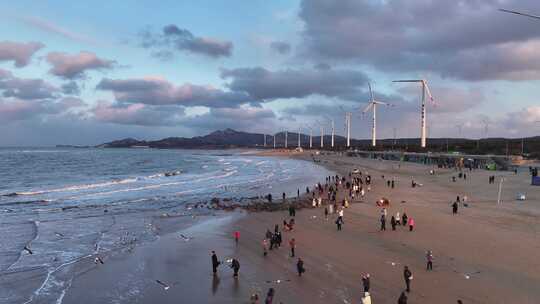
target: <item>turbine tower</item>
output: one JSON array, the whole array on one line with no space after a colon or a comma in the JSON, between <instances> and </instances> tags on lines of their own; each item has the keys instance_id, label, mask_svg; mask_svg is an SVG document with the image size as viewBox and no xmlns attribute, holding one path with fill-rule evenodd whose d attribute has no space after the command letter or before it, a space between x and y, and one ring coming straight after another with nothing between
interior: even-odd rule
<instances>
[{"instance_id":1,"label":"turbine tower","mask_svg":"<svg viewBox=\"0 0 540 304\"><path fill-rule=\"evenodd\" d=\"M288 145L288 131L285 131L285 141L284 146L285 144L285 149L287 149Z\"/></svg>"},{"instance_id":2,"label":"turbine tower","mask_svg":"<svg viewBox=\"0 0 540 304\"><path fill-rule=\"evenodd\" d=\"M375 147L376 145L376 137L377 139L376 130L376 113L377 105L381 105L392 106L391 104L375 100L374 97L371 85L368 81L368 83L370 96L370 100L368 104L364 109L362 113L363 114L367 113L368 111L372 109L373 113L372 120L372 146Z\"/></svg>"},{"instance_id":3,"label":"turbine tower","mask_svg":"<svg viewBox=\"0 0 540 304\"><path fill-rule=\"evenodd\" d=\"M309 130L310 130L309 141L309 148L312 149L313 147L313 140L312 142L313 134L313 128L310 126L308 126Z\"/></svg>"},{"instance_id":4,"label":"turbine tower","mask_svg":"<svg viewBox=\"0 0 540 304\"><path fill-rule=\"evenodd\" d=\"M345 119L347 135L347 141L346 143L348 149L350 146L351 127L352 119L352 113L350 112L346 112L345 115Z\"/></svg>"},{"instance_id":5,"label":"turbine tower","mask_svg":"<svg viewBox=\"0 0 540 304\"><path fill-rule=\"evenodd\" d=\"M273 148L276 149L276 136L274 133L273 138Z\"/></svg>"},{"instance_id":6,"label":"turbine tower","mask_svg":"<svg viewBox=\"0 0 540 304\"><path fill-rule=\"evenodd\" d=\"M264 138L264 147L266 147L266 134L263 134Z\"/></svg>"},{"instance_id":7,"label":"turbine tower","mask_svg":"<svg viewBox=\"0 0 540 304\"><path fill-rule=\"evenodd\" d=\"M424 148L426 147L426 139L427 135L426 124L426 94L427 94L431 101L434 102L434 100L427 83L427 80L423 79L420 79L416 80L396 80L392 82L417 83L421 83L422 87L421 114L421 147Z\"/></svg>"},{"instance_id":8,"label":"turbine tower","mask_svg":"<svg viewBox=\"0 0 540 304\"><path fill-rule=\"evenodd\" d=\"M298 148L302 147L301 146L301 136L300 138L301 131L301 127L299 127L298 132Z\"/></svg>"},{"instance_id":9,"label":"turbine tower","mask_svg":"<svg viewBox=\"0 0 540 304\"><path fill-rule=\"evenodd\" d=\"M320 127L321 132L321 136L320 143L321 149L324 148L324 127L322 124Z\"/></svg>"}]
</instances>

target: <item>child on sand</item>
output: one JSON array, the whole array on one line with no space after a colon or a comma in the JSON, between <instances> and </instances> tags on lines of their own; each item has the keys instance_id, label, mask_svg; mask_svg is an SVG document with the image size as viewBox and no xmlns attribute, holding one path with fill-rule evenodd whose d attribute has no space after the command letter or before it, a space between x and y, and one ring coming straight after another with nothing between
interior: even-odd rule
<instances>
[{"instance_id":1,"label":"child on sand","mask_svg":"<svg viewBox=\"0 0 540 304\"><path fill-rule=\"evenodd\" d=\"M414 228L415 224L415 222L413 218L412 217L408 219L409 231L411 231L412 232Z\"/></svg>"},{"instance_id":2,"label":"child on sand","mask_svg":"<svg viewBox=\"0 0 540 304\"><path fill-rule=\"evenodd\" d=\"M299 276L303 276L302 275L305 271L304 264L303 260L300 258L298 258L297 267L297 271Z\"/></svg>"}]
</instances>

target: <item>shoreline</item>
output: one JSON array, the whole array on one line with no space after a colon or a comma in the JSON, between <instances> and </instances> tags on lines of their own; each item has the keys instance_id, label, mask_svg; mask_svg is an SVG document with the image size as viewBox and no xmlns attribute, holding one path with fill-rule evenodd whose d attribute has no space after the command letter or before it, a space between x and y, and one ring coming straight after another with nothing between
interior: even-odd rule
<instances>
[{"instance_id":1,"label":"shoreline","mask_svg":"<svg viewBox=\"0 0 540 304\"><path fill-rule=\"evenodd\" d=\"M87 286L103 289L99 282L105 277L126 276L137 263L146 263L150 265L141 276L147 280L147 288L133 295L141 303L203 303L247 303L252 292L263 296L270 286L276 289L275 303L356 303L362 295L361 274L369 272L372 278L372 298L375 303L395 303L404 286L400 267L405 264L410 266L415 277L408 303L455 303L458 298L465 303L534 303L540 296L540 292L536 288L540 282L540 276L533 269L540 269L540 263L534 259L540 247L535 240L540 231L538 227L540 211L534 204L540 201L540 191L535 188L529 189L529 199L522 203L513 202L514 191L526 185L510 185L503 197L506 202L502 207L495 204L496 193L483 182L490 172L478 170L470 174L469 182L451 183L450 178L456 172L448 169L440 169L435 176L428 175L429 166L403 162L398 170L396 162L343 157L332 155L320 155L320 165L341 175L357 166L370 172L374 181L372 191L367 194L364 202L356 202L346 209L344 231L337 234L332 220L325 221L321 208L304 208L297 211L295 232L284 232L284 246L263 258L261 241L266 230L288 218L286 211L260 212L235 211L229 214L235 218L214 230L205 230L193 240L178 243L177 232L171 232L158 240L136 249L139 253L108 262L90 275L77 278L65 296L64 303L73 303L78 297L91 294L83 291ZM389 215L403 210L415 217L419 227L411 233L399 226L397 231L378 232L378 220L379 210L373 202L384 195L390 199ZM220 258L237 257L241 263L240 278L236 281L232 279L232 270L220 266L218 280L212 279L209 254L210 250L216 250ZM295 237L297 244L297 254L304 259L307 272L301 279L295 275L295 260L288 257L288 239ZM451 216L449 205L457 193L469 196L470 208L460 208L460 216ZM424 255L426 250L433 250L435 257L434 272L424 272ZM165 292L158 284L150 284L150 276L177 284ZM385 187L381 174L396 177L398 186L391 191ZM412 191L409 182L411 176L425 185ZM235 246L231 236L235 230L241 234L239 246ZM517 183L526 179L523 175L515 177L508 173L501 173ZM288 157L311 161L309 152ZM108 269L117 267L126 271L120 275ZM184 285L188 277L193 283ZM184 259L192 261L186 267Z\"/></svg>"}]
</instances>

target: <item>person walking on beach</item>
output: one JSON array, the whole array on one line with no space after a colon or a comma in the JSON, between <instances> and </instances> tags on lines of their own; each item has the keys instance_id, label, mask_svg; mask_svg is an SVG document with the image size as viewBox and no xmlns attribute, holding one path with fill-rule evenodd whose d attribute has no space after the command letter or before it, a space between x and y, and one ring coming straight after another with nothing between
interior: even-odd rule
<instances>
[{"instance_id":1,"label":"person walking on beach","mask_svg":"<svg viewBox=\"0 0 540 304\"><path fill-rule=\"evenodd\" d=\"M325 220L328 220L328 213L329 215L328 207L325 207L324 213L325 217Z\"/></svg>"},{"instance_id":2,"label":"person walking on beach","mask_svg":"<svg viewBox=\"0 0 540 304\"><path fill-rule=\"evenodd\" d=\"M386 218L384 214L382 214L380 220L381 224L380 231L386 231Z\"/></svg>"},{"instance_id":3,"label":"person walking on beach","mask_svg":"<svg viewBox=\"0 0 540 304\"><path fill-rule=\"evenodd\" d=\"M404 271L403 273L406 286L406 291L409 292L410 292L410 283L413 278L412 272L409 270L408 266L404 266Z\"/></svg>"},{"instance_id":4,"label":"person walking on beach","mask_svg":"<svg viewBox=\"0 0 540 304\"><path fill-rule=\"evenodd\" d=\"M364 292L369 292L370 288L370 274L368 273L362 276L362 281Z\"/></svg>"},{"instance_id":5,"label":"person walking on beach","mask_svg":"<svg viewBox=\"0 0 540 304\"><path fill-rule=\"evenodd\" d=\"M431 250L428 250L426 254L426 259L427 263L426 270L433 270L433 255Z\"/></svg>"},{"instance_id":6,"label":"person walking on beach","mask_svg":"<svg viewBox=\"0 0 540 304\"><path fill-rule=\"evenodd\" d=\"M215 251L212 251L211 261L212 261L213 274L216 275L217 273L217 269L220 264L220 263L216 254Z\"/></svg>"},{"instance_id":7,"label":"person walking on beach","mask_svg":"<svg viewBox=\"0 0 540 304\"><path fill-rule=\"evenodd\" d=\"M273 288L269 288L265 301L265 304L272 304L273 302L274 294L274 290Z\"/></svg>"},{"instance_id":8,"label":"person walking on beach","mask_svg":"<svg viewBox=\"0 0 540 304\"><path fill-rule=\"evenodd\" d=\"M405 292L402 292L398 300L398 304L407 304L408 300L407 296Z\"/></svg>"},{"instance_id":9,"label":"person walking on beach","mask_svg":"<svg viewBox=\"0 0 540 304\"><path fill-rule=\"evenodd\" d=\"M412 217L408 219L409 231L411 231L412 232L414 228L415 224L415 222L413 218Z\"/></svg>"},{"instance_id":10,"label":"person walking on beach","mask_svg":"<svg viewBox=\"0 0 540 304\"><path fill-rule=\"evenodd\" d=\"M297 265L297 271L299 276L303 276L302 275L305 271L304 264L303 260L300 258L298 258Z\"/></svg>"},{"instance_id":11,"label":"person walking on beach","mask_svg":"<svg viewBox=\"0 0 540 304\"><path fill-rule=\"evenodd\" d=\"M236 245L238 245L239 240L240 236L240 232L239 231L235 231L234 233L234 237Z\"/></svg>"},{"instance_id":12,"label":"person walking on beach","mask_svg":"<svg viewBox=\"0 0 540 304\"><path fill-rule=\"evenodd\" d=\"M394 216L393 217L392 215L391 219L390 223L391 221L392 230L394 231L396 230L396 226L397 224L396 220Z\"/></svg>"},{"instance_id":13,"label":"person walking on beach","mask_svg":"<svg viewBox=\"0 0 540 304\"><path fill-rule=\"evenodd\" d=\"M401 225L401 219L400 214L398 211L396 214L396 217L395 217L397 225Z\"/></svg>"},{"instance_id":14,"label":"person walking on beach","mask_svg":"<svg viewBox=\"0 0 540 304\"><path fill-rule=\"evenodd\" d=\"M452 209L453 215L457 214L458 210L458 202L454 202L452 205Z\"/></svg>"},{"instance_id":15,"label":"person walking on beach","mask_svg":"<svg viewBox=\"0 0 540 304\"><path fill-rule=\"evenodd\" d=\"M407 227L406 226L408 222L408 218L406 213L404 211L402 218L402 223L403 227Z\"/></svg>"},{"instance_id":16,"label":"person walking on beach","mask_svg":"<svg viewBox=\"0 0 540 304\"><path fill-rule=\"evenodd\" d=\"M409 219L409 231L413 231L414 227L414 220L411 216Z\"/></svg>"},{"instance_id":17,"label":"person walking on beach","mask_svg":"<svg viewBox=\"0 0 540 304\"><path fill-rule=\"evenodd\" d=\"M268 239L263 239L262 245L263 247L263 256L266 257L268 253Z\"/></svg>"},{"instance_id":18,"label":"person walking on beach","mask_svg":"<svg viewBox=\"0 0 540 304\"><path fill-rule=\"evenodd\" d=\"M233 277L237 278L238 276L238 272L240 268L240 264L238 260L237 259L233 259L231 263L231 265L230 267L232 268L234 272Z\"/></svg>"},{"instance_id":19,"label":"person walking on beach","mask_svg":"<svg viewBox=\"0 0 540 304\"><path fill-rule=\"evenodd\" d=\"M282 198L283 202L285 202L286 196L285 192L282 193Z\"/></svg>"},{"instance_id":20,"label":"person walking on beach","mask_svg":"<svg viewBox=\"0 0 540 304\"><path fill-rule=\"evenodd\" d=\"M289 242L291 253L291 257L295 257L295 247L296 245L295 240L293 237Z\"/></svg>"},{"instance_id":21,"label":"person walking on beach","mask_svg":"<svg viewBox=\"0 0 540 304\"><path fill-rule=\"evenodd\" d=\"M371 297L370 298L370 293L368 292L364 292L364 295L361 300L362 300L362 304L372 304Z\"/></svg>"},{"instance_id":22,"label":"person walking on beach","mask_svg":"<svg viewBox=\"0 0 540 304\"><path fill-rule=\"evenodd\" d=\"M335 222L337 226L337 230L340 231L342 230L343 220L343 216L342 218L341 216L337 218L336 222Z\"/></svg>"}]
</instances>

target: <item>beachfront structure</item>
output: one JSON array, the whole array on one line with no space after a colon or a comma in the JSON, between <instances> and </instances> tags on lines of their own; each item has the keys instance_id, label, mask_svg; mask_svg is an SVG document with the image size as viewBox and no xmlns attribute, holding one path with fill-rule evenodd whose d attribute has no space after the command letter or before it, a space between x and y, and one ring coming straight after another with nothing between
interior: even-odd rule
<instances>
[{"instance_id":1,"label":"beachfront structure","mask_svg":"<svg viewBox=\"0 0 540 304\"><path fill-rule=\"evenodd\" d=\"M427 80L423 79L417 79L415 80L395 80L392 82L415 83L421 83L422 88L421 111L421 147L424 148L426 147L427 136L426 121L426 93L432 102L434 102L434 100L427 83Z\"/></svg>"},{"instance_id":2,"label":"beachfront structure","mask_svg":"<svg viewBox=\"0 0 540 304\"><path fill-rule=\"evenodd\" d=\"M374 96L371 85L368 81L368 83L370 96L370 100L368 104L364 109L362 113L364 114L371 110L372 110L372 146L375 147L376 145L376 113L377 105L381 105L392 106L391 104L384 102L374 100Z\"/></svg>"}]
</instances>

